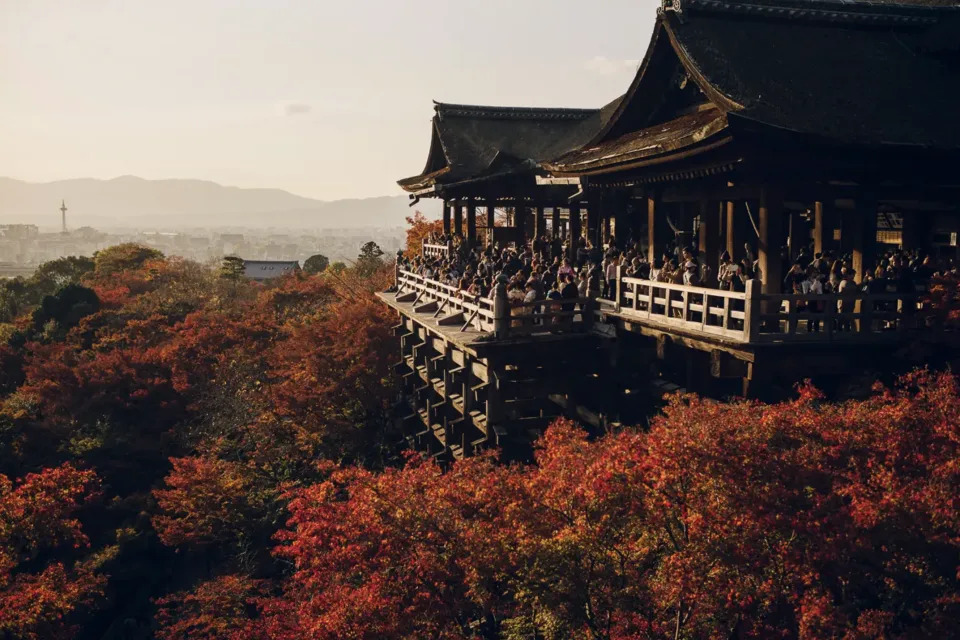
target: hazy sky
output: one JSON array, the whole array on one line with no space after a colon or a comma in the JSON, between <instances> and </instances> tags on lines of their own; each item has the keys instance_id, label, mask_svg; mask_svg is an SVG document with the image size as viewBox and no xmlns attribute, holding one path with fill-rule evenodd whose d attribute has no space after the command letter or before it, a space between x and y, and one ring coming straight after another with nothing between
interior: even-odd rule
<instances>
[{"instance_id":1,"label":"hazy sky","mask_svg":"<svg viewBox=\"0 0 960 640\"><path fill-rule=\"evenodd\" d=\"M625 91L647 46L659 0L483 0L0 0L0 175L33 181L132 174L148 178L200 178L243 187L274 187L321 199L398 194L395 180L420 172L426 157L433 100L481 104L598 107Z\"/></svg>"}]
</instances>

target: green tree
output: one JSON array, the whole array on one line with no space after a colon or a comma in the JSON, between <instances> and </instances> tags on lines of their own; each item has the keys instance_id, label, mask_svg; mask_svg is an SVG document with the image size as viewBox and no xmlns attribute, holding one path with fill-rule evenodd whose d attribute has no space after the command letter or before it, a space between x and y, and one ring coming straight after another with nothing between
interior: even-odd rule
<instances>
[{"instance_id":1,"label":"green tree","mask_svg":"<svg viewBox=\"0 0 960 640\"><path fill-rule=\"evenodd\" d=\"M384 255L383 250L373 241L369 241L362 246L356 262L357 273L363 277L368 277L372 275L383 266L382 256Z\"/></svg>"},{"instance_id":2,"label":"green tree","mask_svg":"<svg viewBox=\"0 0 960 640\"><path fill-rule=\"evenodd\" d=\"M331 264L330 270L333 274L338 275L343 273L347 269L347 265L342 261L338 261Z\"/></svg>"},{"instance_id":3,"label":"green tree","mask_svg":"<svg viewBox=\"0 0 960 640\"><path fill-rule=\"evenodd\" d=\"M40 307L35 310L32 318L35 330L41 330L48 322L53 321L63 330L75 326L82 317L98 312L100 306L100 302L95 292L88 288L75 284L68 284L53 295L44 297Z\"/></svg>"},{"instance_id":4,"label":"green tree","mask_svg":"<svg viewBox=\"0 0 960 640\"><path fill-rule=\"evenodd\" d=\"M327 269L330 263L329 259L325 256L321 254L316 254L307 259L304 263L303 270L307 273L312 275L321 273Z\"/></svg>"},{"instance_id":5,"label":"green tree","mask_svg":"<svg viewBox=\"0 0 960 640\"><path fill-rule=\"evenodd\" d=\"M244 263L243 259L235 256L227 256L222 259L220 270L220 277L231 280L238 280L244 276Z\"/></svg>"},{"instance_id":6,"label":"green tree","mask_svg":"<svg viewBox=\"0 0 960 640\"><path fill-rule=\"evenodd\" d=\"M126 243L109 247L94 254L95 271L98 276L108 275L119 272L137 269L150 260L164 259L164 254L155 249L134 243Z\"/></svg>"},{"instance_id":7,"label":"green tree","mask_svg":"<svg viewBox=\"0 0 960 640\"><path fill-rule=\"evenodd\" d=\"M96 264L92 258L84 256L69 256L42 263L30 279L30 284L50 289L45 293L51 293L69 283L78 283L86 275L94 271Z\"/></svg>"}]
</instances>

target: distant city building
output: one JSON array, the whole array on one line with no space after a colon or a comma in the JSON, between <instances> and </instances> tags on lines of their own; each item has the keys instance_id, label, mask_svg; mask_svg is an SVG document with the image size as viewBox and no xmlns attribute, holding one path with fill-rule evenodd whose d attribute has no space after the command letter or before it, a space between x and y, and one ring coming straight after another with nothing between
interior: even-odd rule
<instances>
[{"instance_id":1,"label":"distant city building","mask_svg":"<svg viewBox=\"0 0 960 640\"><path fill-rule=\"evenodd\" d=\"M244 260L244 276L254 281L261 282L278 278L289 274L300 269L299 261L264 261Z\"/></svg>"},{"instance_id":2,"label":"distant city building","mask_svg":"<svg viewBox=\"0 0 960 640\"><path fill-rule=\"evenodd\" d=\"M0 233L4 239L11 240L23 240L35 238L39 235L39 229L37 225L27 224L10 224L8 225L0 225Z\"/></svg>"}]
</instances>

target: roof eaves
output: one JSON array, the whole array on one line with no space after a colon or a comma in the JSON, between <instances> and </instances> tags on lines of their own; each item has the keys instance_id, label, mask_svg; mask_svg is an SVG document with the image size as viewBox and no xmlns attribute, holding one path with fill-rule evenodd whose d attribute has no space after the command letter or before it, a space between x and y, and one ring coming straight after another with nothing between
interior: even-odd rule
<instances>
[{"instance_id":1,"label":"roof eaves","mask_svg":"<svg viewBox=\"0 0 960 640\"><path fill-rule=\"evenodd\" d=\"M550 108L534 107L517 107L485 106L434 102L437 116L441 121L446 117L482 118L487 119L549 120L584 120L598 113L597 109Z\"/></svg>"}]
</instances>

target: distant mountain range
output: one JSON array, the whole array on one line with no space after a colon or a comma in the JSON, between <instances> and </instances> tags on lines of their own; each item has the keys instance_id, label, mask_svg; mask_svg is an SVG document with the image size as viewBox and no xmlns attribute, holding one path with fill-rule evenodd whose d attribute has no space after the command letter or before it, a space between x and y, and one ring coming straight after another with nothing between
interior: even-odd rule
<instances>
[{"instance_id":1,"label":"distant mountain range","mask_svg":"<svg viewBox=\"0 0 960 640\"><path fill-rule=\"evenodd\" d=\"M381 227L396 227L405 225L405 217L413 211L406 196L324 201L301 197L279 189L249 189L224 186L213 182L196 180L148 180L133 176L124 176L109 180L77 179L43 183L30 183L0 176L0 224L24 223L35 224L43 228L60 228L60 201L66 200L68 228L75 229L82 226L101 228L174 228L178 229L223 227L307 229ZM430 217L439 216L439 203L424 200L416 207Z\"/></svg>"}]
</instances>

